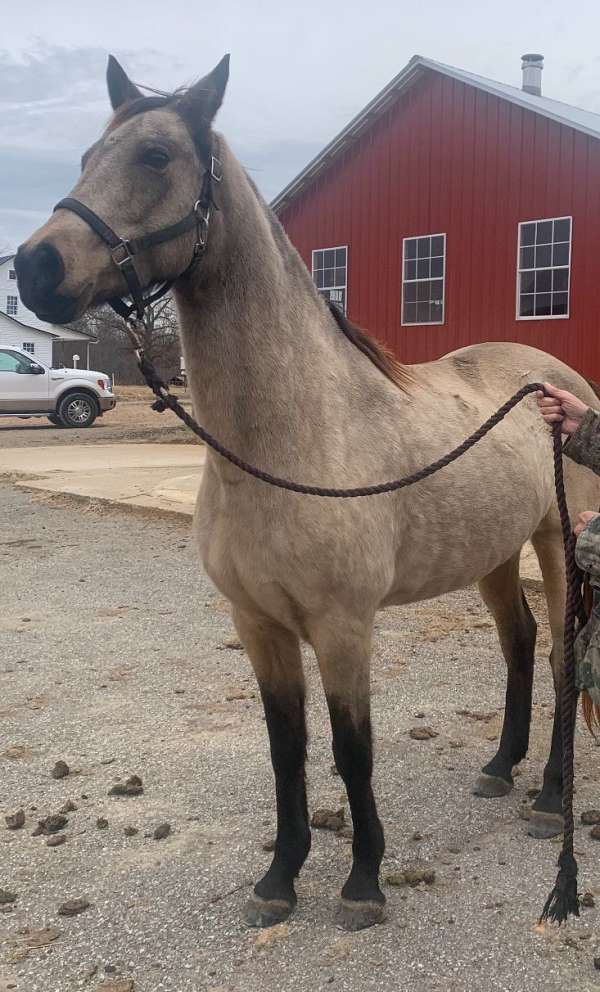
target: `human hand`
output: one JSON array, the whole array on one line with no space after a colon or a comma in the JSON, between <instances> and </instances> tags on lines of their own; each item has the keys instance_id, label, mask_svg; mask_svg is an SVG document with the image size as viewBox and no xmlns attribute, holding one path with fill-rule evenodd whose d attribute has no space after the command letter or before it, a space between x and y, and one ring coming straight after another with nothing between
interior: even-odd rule
<instances>
[{"instance_id":1,"label":"human hand","mask_svg":"<svg viewBox=\"0 0 600 992\"><path fill-rule=\"evenodd\" d=\"M591 521L600 515L599 513L592 511L584 511L579 514L577 522L574 528L574 534L578 538Z\"/></svg>"},{"instance_id":2,"label":"human hand","mask_svg":"<svg viewBox=\"0 0 600 992\"><path fill-rule=\"evenodd\" d=\"M549 395L544 395L541 391L537 393L537 399L538 407L545 421L551 426L557 422L561 422L561 433L571 435L576 431L589 407L575 396L566 390L560 390L548 383L543 384Z\"/></svg>"}]
</instances>

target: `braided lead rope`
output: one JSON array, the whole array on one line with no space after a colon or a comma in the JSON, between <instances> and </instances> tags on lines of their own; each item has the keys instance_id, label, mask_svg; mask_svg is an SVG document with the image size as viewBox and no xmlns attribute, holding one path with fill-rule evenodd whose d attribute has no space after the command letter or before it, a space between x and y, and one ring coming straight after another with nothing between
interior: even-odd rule
<instances>
[{"instance_id":1,"label":"braided lead rope","mask_svg":"<svg viewBox=\"0 0 600 992\"><path fill-rule=\"evenodd\" d=\"M576 616L582 612L581 578L575 559L575 538L573 533L565 495L560 424L554 424L553 443L555 485L565 553L566 589L564 640L563 680L560 697L560 711L562 746L562 806L564 821L563 843L558 862L559 870L554 888L548 897L539 921L548 919L560 923L564 922L570 913L579 917L579 901L577 889L578 867L574 852L574 821L573 804L574 782L574 734L578 693L576 688L574 648Z\"/></svg>"},{"instance_id":2,"label":"braided lead rope","mask_svg":"<svg viewBox=\"0 0 600 992\"><path fill-rule=\"evenodd\" d=\"M350 488L334 488L303 484L273 475L253 466L228 449L193 419L184 408L159 380L148 374L148 365L143 357L140 368L148 384L158 398L152 408L160 412L167 408L171 409L193 433L224 458L247 474L272 486L300 494L332 498L353 498L371 496L397 491L411 486L428 478L460 458L484 437L526 396L544 388L540 384L532 383L523 387L505 403L472 434L452 451L425 467L405 477L369 486Z\"/></svg>"},{"instance_id":3,"label":"braided lead rope","mask_svg":"<svg viewBox=\"0 0 600 992\"><path fill-rule=\"evenodd\" d=\"M553 443L555 490L562 531L567 582L564 640L564 669L560 700L562 743L562 801L564 820L563 846L559 858L559 870L555 885L546 902L540 920L549 919L560 924L566 920L569 914L579 915L579 900L577 892L577 864L574 853L574 825L573 804L574 782L574 732L577 695L575 680L574 645L576 615L582 616L580 580L574 554L575 540L572 532L564 484L560 422L553 426ZM274 487L301 494L333 498L353 498L383 494L407 488L432 476L464 455L505 418L507 414L528 395L538 391L546 393L542 383L529 383L523 386L474 432L452 451L425 467L403 478L369 486L343 489L301 484L276 476L252 466L223 445L191 417L168 388L144 353L135 326L130 321L126 326L135 348L139 367L146 382L157 398L152 407L159 413L168 408L197 436L220 455L245 473Z\"/></svg>"}]
</instances>

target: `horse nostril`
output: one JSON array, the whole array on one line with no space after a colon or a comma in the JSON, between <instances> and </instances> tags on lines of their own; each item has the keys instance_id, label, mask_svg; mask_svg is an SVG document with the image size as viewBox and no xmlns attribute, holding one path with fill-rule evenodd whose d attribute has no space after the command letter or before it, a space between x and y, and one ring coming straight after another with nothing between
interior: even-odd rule
<instances>
[{"instance_id":1,"label":"horse nostril","mask_svg":"<svg viewBox=\"0 0 600 992\"><path fill-rule=\"evenodd\" d=\"M37 300L45 299L63 282L65 274L64 265L60 254L54 246L47 242L43 242L29 252L21 245L15 259L15 268L19 282L21 294Z\"/></svg>"},{"instance_id":2,"label":"horse nostril","mask_svg":"<svg viewBox=\"0 0 600 992\"><path fill-rule=\"evenodd\" d=\"M64 279L65 274L64 265L60 253L50 243L43 243L37 247L38 258L37 263L44 282L48 290L54 289L60 285Z\"/></svg>"}]
</instances>

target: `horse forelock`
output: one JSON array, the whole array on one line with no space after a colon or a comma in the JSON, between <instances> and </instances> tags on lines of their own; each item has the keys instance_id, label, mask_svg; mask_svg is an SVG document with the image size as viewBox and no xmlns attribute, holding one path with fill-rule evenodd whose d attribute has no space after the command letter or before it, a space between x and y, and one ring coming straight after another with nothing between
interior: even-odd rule
<instances>
[{"instance_id":1,"label":"horse forelock","mask_svg":"<svg viewBox=\"0 0 600 992\"><path fill-rule=\"evenodd\" d=\"M173 106L176 99L176 94L172 94L167 96L140 96L123 104L114 112L107 125L105 132L107 134L114 130L122 124L132 118L148 111L156 109L165 109Z\"/></svg>"},{"instance_id":2,"label":"horse forelock","mask_svg":"<svg viewBox=\"0 0 600 992\"><path fill-rule=\"evenodd\" d=\"M150 111L162 109L173 111L186 127L194 143L198 154L205 163L209 161L211 152L211 122L200 118L196 120L190 118L183 110L183 99L190 88L182 87L169 94L148 96L143 95L126 102L114 112L105 129L104 135L108 134L129 120Z\"/></svg>"}]
</instances>

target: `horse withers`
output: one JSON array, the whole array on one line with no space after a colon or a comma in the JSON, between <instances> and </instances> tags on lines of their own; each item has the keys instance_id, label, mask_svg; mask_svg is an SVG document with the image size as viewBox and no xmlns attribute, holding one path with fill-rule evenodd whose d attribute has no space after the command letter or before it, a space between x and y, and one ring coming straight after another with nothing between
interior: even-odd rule
<instances>
[{"instance_id":1,"label":"horse withers","mask_svg":"<svg viewBox=\"0 0 600 992\"><path fill-rule=\"evenodd\" d=\"M194 521L194 532L207 573L231 603L234 622L254 668L264 704L276 785L277 837L272 864L256 886L245 913L248 923L264 927L286 918L296 903L294 880L308 854L311 842L305 788L305 686L299 643L306 640L315 651L330 713L335 761L347 789L354 830L352 869L343 889L338 919L349 930L381 921L385 900L378 882L385 841L370 782L373 767L369 688L372 630L379 608L423 600L477 583L496 623L508 671L504 723L497 753L484 767L474 791L485 798L505 795L513 786L512 771L528 751L536 624L521 588L518 557L530 538L541 563L553 641L551 663L556 691L561 687L565 582L560 526L554 498L552 452L549 435L532 399L522 404L478 446L459 461L415 488L381 497L350 500L317 499L270 488L208 450ZM133 271L141 289L172 280L195 412L206 428L249 462L292 479L332 487L361 486L410 473L451 450L526 382L551 381L593 404L596 396L581 377L550 355L517 344L493 343L468 347L429 364L404 368L361 332L347 325L345 336L316 289L298 253L223 139L211 128L229 78L227 58L196 85L169 96L144 97L114 59L109 60L108 87L114 113L99 140L84 155L81 175L71 195L114 233L139 246ZM15 263L23 302L46 321L72 321L90 307L122 296L132 285L106 235L73 209L59 209L19 250ZM528 830L543 838L561 832L561 728L557 702L550 755ZM575 514L600 502L599 484L591 474L571 463L564 466L571 511ZM197 226L185 225L217 163L216 209Z\"/></svg>"}]
</instances>

